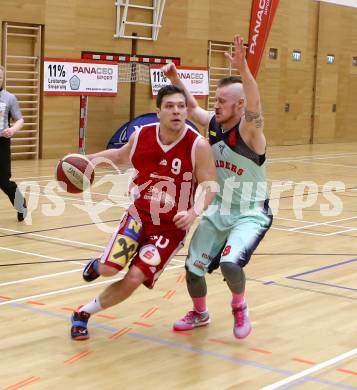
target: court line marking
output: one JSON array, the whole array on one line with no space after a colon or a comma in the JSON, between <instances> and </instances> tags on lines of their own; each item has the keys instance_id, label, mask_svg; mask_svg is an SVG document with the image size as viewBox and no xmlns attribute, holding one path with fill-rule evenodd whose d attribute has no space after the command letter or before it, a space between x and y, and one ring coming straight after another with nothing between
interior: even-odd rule
<instances>
[{"instance_id":1,"label":"court line marking","mask_svg":"<svg viewBox=\"0 0 357 390\"><path fill-rule=\"evenodd\" d=\"M121 280L123 278L117 278L113 279L107 280L100 282L92 283L87 285L83 285L74 287L51 291L49 292L37 294L30 296L8 300L0 302L0 306L6 305L8 304L26 301L36 298L44 297L48 296L59 295L63 293L74 291L87 288L96 287L96 286L105 284L110 283Z\"/></svg>"},{"instance_id":2,"label":"court line marking","mask_svg":"<svg viewBox=\"0 0 357 390\"><path fill-rule=\"evenodd\" d=\"M64 260L66 259L44 255L43 255L36 253L31 252L23 251L17 249L4 247L0 247L0 249L9 251L33 256L52 260ZM174 261L179 263L181 265L177 266L170 266L170 264L168 264L168 268L166 269L171 269L172 267L179 268L177 267L182 267L185 262L184 260L174 258L169 261ZM57 275L62 273L51 273L39 277L35 277L33 278L38 278L51 277L51 275ZM73 260L75 261L68 261L68 263L81 265L81 266L85 265L85 263L77 261ZM6 285L9 284L15 284L19 281L12 281L10 282L5 282L5 284L0 284L0 286ZM76 270L72 270L70 271L62 272L65 273L76 272ZM32 280L32 278L31 278L27 280Z\"/></svg>"},{"instance_id":3,"label":"court line marking","mask_svg":"<svg viewBox=\"0 0 357 390\"><path fill-rule=\"evenodd\" d=\"M120 200L126 200L132 202L132 201L129 196L122 194L124 195L120 195L108 194L109 191L106 193L95 192L91 190L87 191L86 191L83 193L89 192L89 194L93 195L97 195L106 196L110 198L117 198ZM40 185L39 184L39 188L46 188L46 186ZM54 196L49 194L50 195L45 194L44 192L44 195L46 195L49 197ZM76 199L78 199L74 197L68 197L66 198Z\"/></svg>"},{"instance_id":4,"label":"court line marking","mask_svg":"<svg viewBox=\"0 0 357 390\"><path fill-rule=\"evenodd\" d=\"M329 283L321 282L319 282L311 280L299 278L288 278L287 276L287 279L289 279L301 282L309 283L314 285L330 287L331 288L341 289L343 290L357 292L357 290L356 288L346 287L341 285ZM344 298L349 298L353 299L353 297L347 297L347 296Z\"/></svg>"},{"instance_id":5,"label":"court line marking","mask_svg":"<svg viewBox=\"0 0 357 390\"><path fill-rule=\"evenodd\" d=\"M294 230L291 228L281 228L272 226L271 229L274 230L285 231L285 232L302 234L318 236L323 237L333 236L337 235L351 231L356 231L357 229L357 228L350 228L343 230L338 231L330 233L322 233L310 232L298 230ZM330 225L333 227L334 226L339 227L335 225ZM307 229L310 226L306 226Z\"/></svg>"},{"instance_id":6,"label":"court line marking","mask_svg":"<svg viewBox=\"0 0 357 390\"><path fill-rule=\"evenodd\" d=\"M78 268L80 269L69 270L71 271L66 271L50 274L23 279L12 281L8 282L0 283L0 287L17 284L28 282L30 281L44 279L58 276L73 273L83 271L83 268Z\"/></svg>"},{"instance_id":7,"label":"court line marking","mask_svg":"<svg viewBox=\"0 0 357 390\"><path fill-rule=\"evenodd\" d=\"M349 232L354 231L356 231L357 229L357 228L346 228L346 229L335 232L330 233L326 233L325 236L326 237L331 236L338 235Z\"/></svg>"},{"instance_id":8,"label":"court line marking","mask_svg":"<svg viewBox=\"0 0 357 390\"><path fill-rule=\"evenodd\" d=\"M284 187L288 185L292 185L293 187L301 183L301 181L296 181L289 179L267 179L267 182L272 182L272 188ZM325 188L326 190L331 189L330 193L331 192L335 192L337 188L333 186L325 187L325 184L320 184L316 183L318 188ZM128 200L131 198L126 195L117 195L111 194L110 197L117 198L124 198L124 200ZM356 191L357 189L345 189L345 190L338 188L338 192L339 194L351 191ZM104 193L98 192L94 192L90 190L90 194L108 196L108 192ZM75 195L72 197L67 196L67 198L63 196L64 199L80 199ZM288 188L282 192L294 191L294 188ZM39 188L47 188L46 186L42 185L38 185ZM42 194L49 197L54 195L46 194ZM39 193L34 193L37 194Z\"/></svg>"},{"instance_id":9,"label":"court line marking","mask_svg":"<svg viewBox=\"0 0 357 390\"><path fill-rule=\"evenodd\" d=\"M73 197L54 195L52 194L36 193L29 191L23 191L23 193L33 195L37 195L42 197L46 197L49 200L59 198L65 200L94 204L95 205L100 202L103 205L107 205L113 207L119 207L123 208L128 206L123 206L113 203L107 203L102 201L104 200L100 200L96 201L83 199L79 197ZM129 202L128 205L130 204Z\"/></svg>"},{"instance_id":10,"label":"court line marking","mask_svg":"<svg viewBox=\"0 0 357 390\"><path fill-rule=\"evenodd\" d=\"M297 185L301 184L301 182L306 180L303 179L299 181L295 181L291 179L285 178L281 178L277 179L267 178L267 182L271 183L271 188L275 188L284 187L288 185L292 185L293 187L292 188L288 188L281 192L283 192L294 191L294 186ZM350 188L352 189L347 188L343 189L344 188L336 188L339 190L337 191L335 186L326 186L326 184L321 184L315 183L319 189L331 190L330 192L338 192L338 194L343 194L352 191L357 191L357 188ZM347 187L351 186L355 186L355 183L351 184L345 186ZM328 191L324 191L325 194ZM274 201L274 198L270 199ZM321 195L323 194L318 194Z\"/></svg>"},{"instance_id":11,"label":"court line marking","mask_svg":"<svg viewBox=\"0 0 357 390\"><path fill-rule=\"evenodd\" d=\"M29 233L25 236L33 236L47 239L50 241L54 241L65 242L73 244L77 244L82 246L86 246L98 248L102 249L106 247L94 244L87 243L79 241L70 240L56 237L47 236L35 233ZM19 231L17 230L4 228L0 227L0 230L3 230L18 233L24 233L23 231ZM22 234L21 238L24 238L25 235L23 235Z\"/></svg>"},{"instance_id":12,"label":"court line marking","mask_svg":"<svg viewBox=\"0 0 357 390\"><path fill-rule=\"evenodd\" d=\"M319 223L316 222L297 219L286 218L280 217L274 217L275 220L279 220L297 222L305 223L308 225L292 228L284 228L273 226L272 225L271 229L289 232L325 237L337 235L347 232L352 231L356 231L357 228L349 227L341 225L333 225L333 223L339 222L343 221L356 219L357 217L353 217L345 218L327 222L323 222ZM327 233L323 233L311 232L301 231L302 229L306 229L311 227L320 226L325 226L340 228L342 228L345 230L338 230L334 232Z\"/></svg>"},{"instance_id":13,"label":"court line marking","mask_svg":"<svg viewBox=\"0 0 357 390\"><path fill-rule=\"evenodd\" d=\"M276 162L293 162L301 160L303 161L306 160L319 160L339 158L343 158L347 156L350 156L357 155L357 153L353 152L349 152L351 153L337 153L321 155L307 155L303 156L287 157L278 157L268 158L268 163L269 161Z\"/></svg>"},{"instance_id":14,"label":"court line marking","mask_svg":"<svg viewBox=\"0 0 357 390\"><path fill-rule=\"evenodd\" d=\"M76 272L83 271L83 268L78 268L80 269L75 269L73 270L47 274L39 276L29 278L16 280L8 282L0 283L0 287L21 283L22 283L35 280L49 278L66 274L74 273ZM181 266L183 266L184 261L182 260L177 259L173 259L170 261L175 261L180 263L180 266L175 266L177 268ZM169 264L168 263L167 269L171 269L173 266ZM85 264L81 263L79 264L83 265Z\"/></svg>"},{"instance_id":15,"label":"court line marking","mask_svg":"<svg viewBox=\"0 0 357 390\"><path fill-rule=\"evenodd\" d=\"M65 259L44 255L43 255L36 253L23 251L16 249L12 248L0 247L0 250L6 250L11 252L20 253L37 257L54 260L63 260ZM53 275L58 275L63 273L52 273L51 273L49 274L44 275L37 277L29 278L28 281L38 278L41 279L41 278L50 277ZM16 281L7 282L0 284L0 286L2 286L10 284L22 283L25 281L23 280L14 280ZM76 264L83 266L85 264L82 262L74 261L70 261L67 263ZM76 270L71 270L66 272L62 272L65 273L76 272L79 270L78 269ZM81 271L83 268L80 269Z\"/></svg>"},{"instance_id":16,"label":"court line marking","mask_svg":"<svg viewBox=\"0 0 357 390\"><path fill-rule=\"evenodd\" d=\"M253 360L249 360L226 354L220 352L210 351L187 344L183 344L176 341L143 334L136 332L128 332L126 335L135 339L142 340L156 344L205 356L241 365L260 369L272 372L276 372L285 375L290 375L294 373L290 370L282 369L257 362ZM25 304L14 303L12 306L39 314L68 321L69 317L59 313L50 311L47 309L36 308ZM310 382L328 385L334 387L347 390L357 390L356 387L346 385L319 378L309 377L306 379ZM126 328L118 328L106 325L102 323L91 322L90 327L94 328L114 334Z\"/></svg>"},{"instance_id":17,"label":"court line marking","mask_svg":"<svg viewBox=\"0 0 357 390\"><path fill-rule=\"evenodd\" d=\"M27 255L31 255L37 257L54 260L64 260L64 259L56 257L49 256L31 252L23 251L17 249L4 247L0 246L0 250L3 250L12 252L19 253ZM76 260L72 261L67 262L69 263L83 265L83 262L75 261Z\"/></svg>"},{"instance_id":18,"label":"court line marking","mask_svg":"<svg viewBox=\"0 0 357 390\"><path fill-rule=\"evenodd\" d=\"M315 280L302 279L301 276L307 275L322 271L333 268L338 267L342 265L349 264L354 262L357 261L357 258L353 258L351 259L336 263L309 270L298 274L291 275L286 277L287 279L292 280L304 282L319 285L326 286L335 288L342 289L349 291L357 291L357 289L355 288L347 287L330 283L321 282L313 281Z\"/></svg>"},{"instance_id":19,"label":"court line marking","mask_svg":"<svg viewBox=\"0 0 357 390\"><path fill-rule=\"evenodd\" d=\"M288 232L302 234L311 235L316 236L325 237L326 234L320 233L311 232L301 231L291 231L291 229L287 228L280 228L272 226L271 228L272 230L276 230Z\"/></svg>"},{"instance_id":20,"label":"court line marking","mask_svg":"<svg viewBox=\"0 0 357 390\"><path fill-rule=\"evenodd\" d=\"M340 164L326 163L316 162L312 160L311 161L300 160L294 162L305 164L310 164L326 166L340 167L347 168L352 168L357 169L357 165L350 165Z\"/></svg>"},{"instance_id":21,"label":"court line marking","mask_svg":"<svg viewBox=\"0 0 357 390\"><path fill-rule=\"evenodd\" d=\"M31 377L15 383L4 388L4 390L16 390L31 384L36 381L40 380L41 378L37 376L31 376Z\"/></svg>"},{"instance_id":22,"label":"court line marking","mask_svg":"<svg viewBox=\"0 0 357 390\"><path fill-rule=\"evenodd\" d=\"M285 179L268 179L267 182L272 182L271 188L273 189L287 186L288 185L292 185L292 188L287 188L282 192L294 191L294 186L299 185L301 182ZM116 195L112 194L108 195L108 192L104 193L91 191L90 189L90 195L106 196L110 198L116 198L125 202L129 202L128 204L132 201L128 195ZM320 184L316 183L319 190L323 189L327 190L330 189L330 192L336 192L336 187L332 186L326 187L325 184ZM350 189L346 188L345 190L338 188L337 192L341 195L350 191L357 191L357 189ZM32 194L46 196L47 198L59 196L60 195L55 195L47 194L43 193L31 192ZM77 197L75 196L71 197L67 195L68 196L62 195L60 197L66 200L67 199L80 199L77 193ZM46 186L42 185L38 185L39 188L46 188ZM328 191L323 191L326 193Z\"/></svg>"},{"instance_id":23,"label":"court line marking","mask_svg":"<svg viewBox=\"0 0 357 390\"><path fill-rule=\"evenodd\" d=\"M292 161L296 161L293 159L321 159L338 158L342 158L346 156L350 156L357 155L357 153L353 152L347 153L334 153L328 154L308 155L289 157L273 157L268 159L268 161L277 162L281 161L285 162L285 160ZM25 180L35 179L48 178L53 178L54 180L54 175L42 175L38 176L20 177L15 176L16 181ZM96 177L101 177L98 175L102 174L111 173L116 173L116 170L99 170L98 173L96 171ZM47 167L54 169L58 161L55 161L53 167Z\"/></svg>"},{"instance_id":24,"label":"court line marking","mask_svg":"<svg viewBox=\"0 0 357 390\"><path fill-rule=\"evenodd\" d=\"M113 278L115 279L104 280L104 281L92 283L84 285L67 288L58 290L56 290L44 293L37 294L30 296L19 298L8 300L1 302L0 301L0 306L18 302L26 301L31 300L37 298L55 295L60 295L60 294L74 291L82 289L95 287L101 285L115 282L120 280L123 278ZM183 267L183 265L178 265L174 266L168 267L164 270L167 271ZM124 275L127 273L124 271L120 271L119 273Z\"/></svg>"},{"instance_id":25,"label":"court line marking","mask_svg":"<svg viewBox=\"0 0 357 390\"><path fill-rule=\"evenodd\" d=\"M336 220L325 222L316 222L316 223L308 221L306 222L311 224L299 227L294 228L290 231L295 231L301 229L307 228L308 227L321 226L325 225L335 227L348 228L347 226L331 225L329 224L338 223L344 221L350 220L357 219L357 216L353 216L353 217L344 218ZM277 219L279 219L278 217Z\"/></svg>"},{"instance_id":26,"label":"court line marking","mask_svg":"<svg viewBox=\"0 0 357 390\"><path fill-rule=\"evenodd\" d=\"M299 373L293 375L280 381L264 387L259 390L272 390L281 388L288 384L296 381L318 371L320 371L330 366L332 366L339 362L350 358L357 355L357 348L337 356L322 363L318 364Z\"/></svg>"},{"instance_id":27,"label":"court line marking","mask_svg":"<svg viewBox=\"0 0 357 390\"><path fill-rule=\"evenodd\" d=\"M36 179L47 178L51 178L54 180L56 180L54 174L52 175L35 176L25 177L15 177L16 181L25 180ZM115 170L111 170L107 171L103 170L98 170L100 171L96 172L96 177L103 177L101 176L102 172L104 174L103 176L108 173L114 173L118 172Z\"/></svg>"},{"instance_id":28,"label":"court line marking","mask_svg":"<svg viewBox=\"0 0 357 390\"><path fill-rule=\"evenodd\" d=\"M275 217L274 219L282 220L287 221L300 222L313 224L316 222L310 221L309 221L301 219L297 219L281 217Z\"/></svg>"}]
</instances>

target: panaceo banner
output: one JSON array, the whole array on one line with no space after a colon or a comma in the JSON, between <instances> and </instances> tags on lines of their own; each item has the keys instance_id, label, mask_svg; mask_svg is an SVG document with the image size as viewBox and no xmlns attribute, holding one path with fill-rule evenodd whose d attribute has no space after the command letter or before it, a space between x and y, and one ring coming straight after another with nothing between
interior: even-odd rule
<instances>
[{"instance_id":1,"label":"panaceo banner","mask_svg":"<svg viewBox=\"0 0 357 390\"><path fill-rule=\"evenodd\" d=\"M183 67L176 67L178 74L180 78L183 82L190 93L197 97L203 96L207 96L209 92L208 81L208 72L207 68ZM160 88L171 83L160 70L160 66L151 66L150 71L152 95L156 96Z\"/></svg>"},{"instance_id":2,"label":"panaceo banner","mask_svg":"<svg viewBox=\"0 0 357 390\"><path fill-rule=\"evenodd\" d=\"M118 65L110 61L100 61L86 60L45 58L44 63L44 95L84 95L107 96L116 96L117 92L118 76Z\"/></svg>"},{"instance_id":3,"label":"panaceo banner","mask_svg":"<svg viewBox=\"0 0 357 390\"><path fill-rule=\"evenodd\" d=\"M255 78L257 75L267 39L279 1L280 0L253 0L252 4L249 37L248 57L247 60L250 70Z\"/></svg>"}]
</instances>

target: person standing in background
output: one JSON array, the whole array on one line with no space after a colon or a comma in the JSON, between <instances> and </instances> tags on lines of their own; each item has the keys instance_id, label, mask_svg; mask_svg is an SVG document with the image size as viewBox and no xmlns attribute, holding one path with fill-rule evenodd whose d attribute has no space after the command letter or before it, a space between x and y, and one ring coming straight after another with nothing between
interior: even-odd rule
<instances>
[{"instance_id":1,"label":"person standing in background","mask_svg":"<svg viewBox=\"0 0 357 390\"><path fill-rule=\"evenodd\" d=\"M3 66L0 66L0 189L6 194L17 211L17 218L19 222L23 221L27 214L26 200L18 188L16 183L11 180L11 159L10 140L16 132L23 127L24 123L17 99L14 95L3 89L3 87L5 76L5 70ZM14 123L10 126L10 120Z\"/></svg>"}]
</instances>

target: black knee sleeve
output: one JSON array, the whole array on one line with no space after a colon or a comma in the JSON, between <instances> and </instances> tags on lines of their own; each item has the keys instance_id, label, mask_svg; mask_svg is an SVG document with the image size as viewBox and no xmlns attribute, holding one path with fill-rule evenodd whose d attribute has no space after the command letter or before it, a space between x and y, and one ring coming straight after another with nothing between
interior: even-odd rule
<instances>
[{"instance_id":1,"label":"black knee sleeve","mask_svg":"<svg viewBox=\"0 0 357 390\"><path fill-rule=\"evenodd\" d=\"M238 265L234 263L226 262L221 262L220 265L221 271L231 291L232 292L237 294L242 293L245 289L245 275L243 269Z\"/></svg>"},{"instance_id":2,"label":"black knee sleeve","mask_svg":"<svg viewBox=\"0 0 357 390\"><path fill-rule=\"evenodd\" d=\"M189 293L192 298L197 298L205 296L207 293L207 287L205 279L205 277L201 277L194 274L187 270L186 273L186 278L187 288Z\"/></svg>"}]
</instances>

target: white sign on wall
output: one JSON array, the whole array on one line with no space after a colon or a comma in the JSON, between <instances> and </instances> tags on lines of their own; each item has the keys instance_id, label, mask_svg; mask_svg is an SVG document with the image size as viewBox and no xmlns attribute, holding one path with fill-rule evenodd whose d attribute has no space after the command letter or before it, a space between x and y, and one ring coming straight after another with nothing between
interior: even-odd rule
<instances>
[{"instance_id":1,"label":"white sign on wall","mask_svg":"<svg viewBox=\"0 0 357 390\"><path fill-rule=\"evenodd\" d=\"M46 58L44 61L44 95L85 95L108 96L116 96L117 92L118 76L118 66L112 62L108 61L78 60L72 59L52 59Z\"/></svg>"},{"instance_id":2,"label":"white sign on wall","mask_svg":"<svg viewBox=\"0 0 357 390\"><path fill-rule=\"evenodd\" d=\"M353 7L357 8L357 0L319 0L317 1L321 1L335 4L340 5Z\"/></svg>"},{"instance_id":3,"label":"white sign on wall","mask_svg":"<svg viewBox=\"0 0 357 390\"><path fill-rule=\"evenodd\" d=\"M177 67L177 71L179 76L181 80L185 85L185 86L195 97L206 96L209 94L208 79L208 72L207 68L181 67ZM151 66L150 69L151 85L152 91L152 95L156 96L160 88L166 85L172 84L170 82L161 71L159 66Z\"/></svg>"}]
</instances>

